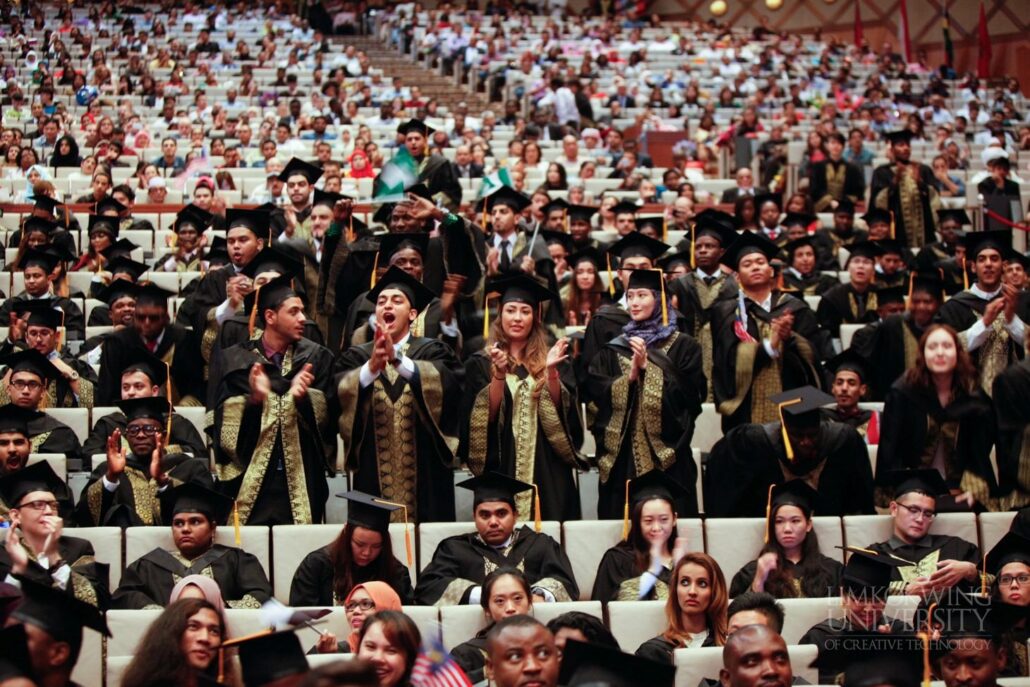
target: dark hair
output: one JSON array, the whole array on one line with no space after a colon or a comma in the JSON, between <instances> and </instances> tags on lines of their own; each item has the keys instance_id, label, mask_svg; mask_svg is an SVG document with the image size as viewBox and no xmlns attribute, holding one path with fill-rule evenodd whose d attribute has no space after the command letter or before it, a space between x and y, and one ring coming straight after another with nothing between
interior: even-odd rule
<instances>
[{"instance_id":1,"label":"dark hair","mask_svg":"<svg viewBox=\"0 0 1030 687\"><path fill-rule=\"evenodd\" d=\"M778 564L770 573L765 584L765 590L777 598L814 598L826 596L836 586L836 582L820 564L820 550L817 536L814 529L807 533L801 545L801 561L791 570L785 567L786 553L776 538L774 524L777 513L785 505L792 505L800 509L806 521L811 521L812 513L802 505L792 503L775 505L771 511L768 526L768 540L761 550L759 556L772 551L777 555Z\"/></svg>"},{"instance_id":2,"label":"dark hair","mask_svg":"<svg viewBox=\"0 0 1030 687\"><path fill-rule=\"evenodd\" d=\"M356 526L349 523L343 527L340 534L329 547L329 557L333 565L333 591L336 597L341 600L345 599L353 587L359 582L355 579L353 557L351 544L354 530ZM382 547L377 558L367 566L371 573L368 579L390 581L396 578L396 561L392 550L391 537L387 534L378 533L382 536Z\"/></svg>"},{"instance_id":3,"label":"dark hair","mask_svg":"<svg viewBox=\"0 0 1030 687\"><path fill-rule=\"evenodd\" d=\"M300 683L300 687L377 687L378 683L376 673L371 663L362 659L353 659L349 660L340 660L311 670Z\"/></svg>"},{"instance_id":4,"label":"dark hair","mask_svg":"<svg viewBox=\"0 0 1030 687\"><path fill-rule=\"evenodd\" d=\"M131 201L135 201L135 193L131 187L127 184L121 184L114 186L111 190L112 195L117 192L121 193L127 198Z\"/></svg>"},{"instance_id":5,"label":"dark hair","mask_svg":"<svg viewBox=\"0 0 1030 687\"><path fill-rule=\"evenodd\" d=\"M417 626L411 618L399 611L383 610L368 617L364 622L360 631L358 642L359 651L364 638L369 630L377 624L383 625L382 631L386 639L392 644L405 653L406 670L399 684L407 684L410 678L411 672L421 646L421 635Z\"/></svg>"},{"instance_id":6,"label":"dark hair","mask_svg":"<svg viewBox=\"0 0 1030 687\"><path fill-rule=\"evenodd\" d=\"M122 677L122 684L126 687L174 687L195 682L192 671L181 652L181 638L187 627L189 619L203 609L213 610L221 622L223 632L222 641L226 639L224 614L206 599L184 598L170 604L150 626L142 638L136 653ZM215 677L217 669L217 660L213 660L205 674Z\"/></svg>"},{"instance_id":7,"label":"dark hair","mask_svg":"<svg viewBox=\"0 0 1030 687\"><path fill-rule=\"evenodd\" d=\"M538 627L548 629L545 625L531 616L527 615L515 615L504 618L493 625L486 635L486 644L488 654L491 650L493 645L501 634L507 629L513 627Z\"/></svg>"},{"instance_id":8,"label":"dark hair","mask_svg":"<svg viewBox=\"0 0 1030 687\"><path fill-rule=\"evenodd\" d=\"M976 387L977 381L977 373L970 356L960 341L957 331L947 324L936 323L929 326L920 338L918 344L916 363L902 374L905 382L922 390L929 391L935 389L931 374L927 366L924 352L927 340L934 333L939 330L945 330L952 339L956 347L956 366L953 374L952 385L953 393L972 394Z\"/></svg>"},{"instance_id":9,"label":"dark hair","mask_svg":"<svg viewBox=\"0 0 1030 687\"><path fill-rule=\"evenodd\" d=\"M531 602L532 596L531 586L525 574L516 568L507 567L496 569L487 575L482 585L482 592L480 598L480 604L483 609L488 612L489 608L489 600L492 593L493 586L502 578L508 576L513 577L520 585Z\"/></svg>"},{"instance_id":10,"label":"dark hair","mask_svg":"<svg viewBox=\"0 0 1030 687\"><path fill-rule=\"evenodd\" d=\"M600 619L587 613L576 611L570 611L551 619L546 626L556 636L559 630L566 628L580 631L589 643L612 648L621 652L621 648L616 638Z\"/></svg>"},{"instance_id":11,"label":"dark hair","mask_svg":"<svg viewBox=\"0 0 1030 687\"><path fill-rule=\"evenodd\" d=\"M729 605L727 611L727 624L735 613L747 611L755 611L766 617L769 622L769 627L777 633L781 633L785 618L785 612L783 607L771 593L748 591L736 597Z\"/></svg>"},{"instance_id":12,"label":"dark hair","mask_svg":"<svg viewBox=\"0 0 1030 687\"><path fill-rule=\"evenodd\" d=\"M65 135L57 139L50 160L50 166L57 167L61 166L66 167L76 167L82 164L77 141L71 135ZM65 155L60 154L61 143L66 141L69 145L69 153Z\"/></svg>"},{"instance_id":13,"label":"dark hair","mask_svg":"<svg viewBox=\"0 0 1030 687\"><path fill-rule=\"evenodd\" d=\"M643 534L641 522L643 508L649 501L660 500L668 504L673 514L674 519L673 528L670 535L669 541L675 541L678 535L677 526L675 521L676 513L675 505L664 498L653 497L642 499L633 506L630 519L630 531L626 541L633 548L637 571L641 573L649 569L651 561L650 549L651 545ZM672 547L668 547L670 552Z\"/></svg>"}]
</instances>

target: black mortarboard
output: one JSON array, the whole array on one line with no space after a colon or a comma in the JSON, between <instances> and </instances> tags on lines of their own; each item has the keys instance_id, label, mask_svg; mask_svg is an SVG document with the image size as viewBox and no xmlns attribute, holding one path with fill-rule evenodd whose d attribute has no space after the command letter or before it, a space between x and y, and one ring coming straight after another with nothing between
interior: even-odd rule
<instances>
[{"instance_id":1,"label":"black mortarboard","mask_svg":"<svg viewBox=\"0 0 1030 687\"><path fill-rule=\"evenodd\" d=\"M767 202L773 202L778 208L782 208L782 195L775 193L756 194L755 201L755 207L760 212L763 205Z\"/></svg>"},{"instance_id":2,"label":"black mortarboard","mask_svg":"<svg viewBox=\"0 0 1030 687\"><path fill-rule=\"evenodd\" d=\"M571 206L565 199L559 198L557 199L551 200L541 208L541 210L545 216L549 215L552 211L561 210L568 212Z\"/></svg>"},{"instance_id":3,"label":"black mortarboard","mask_svg":"<svg viewBox=\"0 0 1030 687\"><path fill-rule=\"evenodd\" d=\"M855 257L862 257L874 260L882 254L883 250L876 242L870 241L857 241L847 248L849 252L848 260Z\"/></svg>"},{"instance_id":4,"label":"black mortarboard","mask_svg":"<svg viewBox=\"0 0 1030 687\"><path fill-rule=\"evenodd\" d=\"M513 209L514 213L520 213L531 204L531 200L523 194L508 186L504 185L494 192L485 198L488 211L492 211L496 205L505 205Z\"/></svg>"},{"instance_id":5,"label":"black mortarboard","mask_svg":"<svg viewBox=\"0 0 1030 687\"><path fill-rule=\"evenodd\" d=\"M974 262L979 253L987 249L994 249L999 251L1003 257L1011 251L1012 243L1012 229L972 232L966 233L962 240L966 248L966 261Z\"/></svg>"},{"instance_id":6,"label":"black mortarboard","mask_svg":"<svg viewBox=\"0 0 1030 687\"><path fill-rule=\"evenodd\" d=\"M665 243L636 232L631 232L609 246L607 251L610 255L623 259L634 257L646 257L654 262L668 251L670 246Z\"/></svg>"},{"instance_id":7,"label":"black mortarboard","mask_svg":"<svg viewBox=\"0 0 1030 687\"><path fill-rule=\"evenodd\" d=\"M140 372L147 376L153 386L162 386L167 380L168 371L165 363L141 346L128 348L122 355L121 360L123 364L121 375L131 372Z\"/></svg>"},{"instance_id":8,"label":"black mortarboard","mask_svg":"<svg viewBox=\"0 0 1030 687\"><path fill-rule=\"evenodd\" d=\"M936 653L948 653L960 638L977 638L987 640L1001 640L1019 622L1030 617L1029 609L1025 606L1017 606L1000 601L997 597L955 589L945 597L932 615L933 624L941 626L941 640ZM1030 543L1024 540L1020 543L1025 554ZM1026 562L1026 555L1019 560Z\"/></svg>"},{"instance_id":9,"label":"black mortarboard","mask_svg":"<svg viewBox=\"0 0 1030 687\"><path fill-rule=\"evenodd\" d=\"M119 401L117 405L125 415L128 422L138 419L153 419L159 421L163 427L170 409L168 401L163 397L144 397L142 398L124 399Z\"/></svg>"},{"instance_id":10,"label":"black mortarboard","mask_svg":"<svg viewBox=\"0 0 1030 687\"><path fill-rule=\"evenodd\" d=\"M106 270L113 275L118 274L126 274L131 275L131 279L134 283L149 269L148 265L133 260L125 256L118 256L109 261L106 266Z\"/></svg>"},{"instance_id":11,"label":"black mortarboard","mask_svg":"<svg viewBox=\"0 0 1030 687\"><path fill-rule=\"evenodd\" d=\"M570 266L574 268L579 263L585 261L590 262L600 269L605 263L604 256L600 250L591 247L587 247L578 251L568 258L568 262Z\"/></svg>"},{"instance_id":12,"label":"black mortarboard","mask_svg":"<svg viewBox=\"0 0 1030 687\"><path fill-rule=\"evenodd\" d=\"M53 299L30 299L14 301L12 309L19 314L24 313L28 314L27 324L31 326L42 326L56 331L63 324L64 316L63 311L56 307Z\"/></svg>"},{"instance_id":13,"label":"black mortarboard","mask_svg":"<svg viewBox=\"0 0 1030 687\"><path fill-rule=\"evenodd\" d=\"M412 195L428 200L433 200L432 194L426 184L420 181L405 189L405 193Z\"/></svg>"},{"instance_id":14,"label":"black mortarboard","mask_svg":"<svg viewBox=\"0 0 1030 687\"><path fill-rule=\"evenodd\" d=\"M225 238L217 236L213 238L209 247L205 254L205 259L211 264L228 264L230 260L227 249L227 243Z\"/></svg>"},{"instance_id":15,"label":"black mortarboard","mask_svg":"<svg viewBox=\"0 0 1030 687\"><path fill-rule=\"evenodd\" d=\"M22 228L23 236L27 236L31 233L35 232L39 232L43 233L49 237L57 227L56 223L45 218L35 217L28 217L23 223Z\"/></svg>"},{"instance_id":16,"label":"black mortarboard","mask_svg":"<svg viewBox=\"0 0 1030 687\"><path fill-rule=\"evenodd\" d=\"M41 415L39 411L23 408L11 402L0 407L0 433L19 433L27 436L29 432L28 429L28 423Z\"/></svg>"},{"instance_id":17,"label":"black mortarboard","mask_svg":"<svg viewBox=\"0 0 1030 687\"><path fill-rule=\"evenodd\" d=\"M102 301L110 305L119 299L130 295L134 300L137 296L139 286L134 283L125 279L114 279L107 285L97 293L97 299Z\"/></svg>"},{"instance_id":18,"label":"black mortarboard","mask_svg":"<svg viewBox=\"0 0 1030 687\"><path fill-rule=\"evenodd\" d=\"M25 495L34 492L47 492L57 495L63 493L65 489L65 483L54 471L48 462L44 460L32 464L19 470L9 473L0 479L0 492L3 496L4 503L10 508L17 507Z\"/></svg>"},{"instance_id":19,"label":"black mortarboard","mask_svg":"<svg viewBox=\"0 0 1030 687\"><path fill-rule=\"evenodd\" d=\"M66 641L80 648L82 640L82 628L87 627L93 629L105 636L111 635L103 616L97 607L79 599L63 590L25 578L19 578L23 594L23 600L11 614L11 618L42 629L58 641Z\"/></svg>"},{"instance_id":20,"label":"black mortarboard","mask_svg":"<svg viewBox=\"0 0 1030 687\"><path fill-rule=\"evenodd\" d=\"M640 685L651 687L672 687L675 681L676 667L673 663L662 663L646 658L614 650L610 647L581 642L569 639L563 650L558 683L570 687L606 685L604 687L636 687Z\"/></svg>"},{"instance_id":21,"label":"black mortarboard","mask_svg":"<svg viewBox=\"0 0 1030 687\"><path fill-rule=\"evenodd\" d=\"M395 266L391 266L383 276L379 278L374 288L368 292L366 299L375 304L383 290L390 289L397 289L406 295L412 308L421 314L435 297L434 293L413 277L406 272Z\"/></svg>"},{"instance_id":22,"label":"black mortarboard","mask_svg":"<svg viewBox=\"0 0 1030 687\"><path fill-rule=\"evenodd\" d=\"M363 527L380 533L388 536L391 515L394 511L399 510L402 506L382 501L379 497L358 491L350 491L337 496L348 500L347 524Z\"/></svg>"},{"instance_id":23,"label":"black mortarboard","mask_svg":"<svg viewBox=\"0 0 1030 687\"><path fill-rule=\"evenodd\" d=\"M782 222L784 227L801 226L806 228L818 219L816 216L808 213L804 213L788 212Z\"/></svg>"},{"instance_id":24,"label":"black mortarboard","mask_svg":"<svg viewBox=\"0 0 1030 687\"><path fill-rule=\"evenodd\" d=\"M11 373L25 371L35 374L44 380L58 380L62 375L51 362L34 348L30 348L0 358L0 363L8 367L13 372Z\"/></svg>"},{"instance_id":25,"label":"black mortarboard","mask_svg":"<svg viewBox=\"0 0 1030 687\"><path fill-rule=\"evenodd\" d=\"M429 126L419 119L412 118L398 126L397 133L404 135L406 135L410 132L414 132L419 133L428 138L431 135L437 130Z\"/></svg>"},{"instance_id":26,"label":"black mortarboard","mask_svg":"<svg viewBox=\"0 0 1030 687\"><path fill-rule=\"evenodd\" d=\"M639 217L634 220L637 231L641 231L644 229L649 227L655 230L659 235L662 233L664 221L662 216L649 215L644 217Z\"/></svg>"},{"instance_id":27,"label":"black mortarboard","mask_svg":"<svg viewBox=\"0 0 1030 687\"><path fill-rule=\"evenodd\" d=\"M94 213L97 215L102 215L108 211L113 211L117 216L121 216L128 208L120 202L111 196L106 196L94 204Z\"/></svg>"},{"instance_id":28,"label":"black mortarboard","mask_svg":"<svg viewBox=\"0 0 1030 687\"><path fill-rule=\"evenodd\" d=\"M771 492L771 506L791 505L799 507L805 512L811 514L818 499L818 492L802 479L794 479L787 482L775 485Z\"/></svg>"},{"instance_id":29,"label":"black mortarboard","mask_svg":"<svg viewBox=\"0 0 1030 687\"><path fill-rule=\"evenodd\" d=\"M631 481L629 487L629 496L631 504L635 504L641 501L657 498L663 499L673 505L687 498L689 494L687 489L677 481L660 469L654 469Z\"/></svg>"},{"instance_id":30,"label":"black mortarboard","mask_svg":"<svg viewBox=\"0 0 1030 687\"><path fill-rule=\"evenodd\" d=\"M500 293L500 304L512 302L525 303L535 308L538 304L550 301L556 296L553 292L534 278L524 274L513 275L494 278L486 285L486 292L491 293L495 292Z\"/></svg>"},{"instance_id":31,"label":"black mortarboard","mask_svg":"<svg viewBox=\"0 0 1030 687\"><path fill-rule=\"evenodd\" d=\"M252 313L253 321L263 324L264 320L263 314L266 309L277 309L285 300L298 295L293 286L293 277L287 274L282 274L264 283L244 297L244 311ZM254 310L256 305L258 311Z\"/></svg>"},{"instance_id":32,"label":"black mortarboard","mask_svg":"<svg viewBox=\"0 0 1030 687\"><path fill-rule=\"evenodd\" d=\"M812 386L803 386L771 396L770 400L778 406L781 423L792 426L810 426L817 425L821 416L820 409L824 406L835 403L834 397Z\"/></svg>"},{"instance_id":33,"label":"black mortarboard","mask_svg":"<svg viewBox=\"0 0 1030 687\"><path fill-rule=\"evenodd\" d=\"M868 363L864 358L852 349L848 348L826 362L826 368L834 375L841 371L852 371L859 375L860 380L864 383L868 378Z\"/></svg>"},{"instance_id":34,"label":"black mortarboard","mask_svg":"<svg viewBox=\"0 0 1030 687\"><path fill-rule=\"evenodd\" d=\"M29 653L27 635L23 625L13 625L0 630L0 644L4 649L4 656L0 660L0 684L18 678L28 679L31 684L38 684L38 680L33 672L31 657Z\"/></svg>"},{"instance_id":35,"label":"black mortarboard","mask_svg":"<svg viewBox=\"0 0 1030 687\"><path fill-rule=\"evenodd\" d=\"M646 288L658 293L664 292L663 284L664 278L662 271L653 269L636 269L631 271L626 289L635 289Z\"/></svg>"},{"instance_id":36,"label":"black mortarboard","mask_svg":"<svg viewBox=\"0 0 1030 687\"><path fill-rule=\"evenodd\" d=\"M691 263L690 251L680 251L667 256L658 261L659 265L667 272L670 272L676 265L683 264L687 266L688 270L692 268Z\"/></svg>"},{"instance_id":37,"label":"black mortarboard","mask_svg":"<svg viewBox=\"0 0 1030 687\"><path fill-rule=\"evenodd\" d=\"M265 247L255 255L253 259L239 271L251 279L255 279L261 274L267 272L273 272L293 278L303 271L303 265L291 256L275 248Z\"/></svg>"},{"instance_id":38,"label":"black mortarboard","mask_svg":"<svg viewBox=\"0 0 1030 687\"><path fill-rule=\"evenodd\" d=\"M718 239L723 248L727 247L737 239L737 223L732 214L709 208L697 213L694 218L694 240L703 235L709 235Z\"/></svg>"},{"instance_id":39,"label":"black mortarboard","mask_svg":"<svg viewBox=\"0 0 1030 687\"><path fill-rule=\"evenodd\" d=\"M884 136L886 140L892 144L901 143L910 143L914 136L913 132L906 128L904 129L896 130L888 132Z\"/></svg>"},{"instance_id":40,"label":"black mortarboard","mask_svg":"<svg viewBox=\"0 0 1030 687\"><path fill-rule=\"evenodd\" d=\"M1025 271L1030 271L1030 256L1026 255L1014 249L1013 249L1003 256L1006 263L1017 263L1021 265Z\"/></svg>"},{"instance_id":41,"label":"black mortarboard","mask_svg":"<svg viewBox=\"0 0 1030 687\"><path fill-rule=\"evenodd\" d=\"M382 203L372 216L372 220L377 223L386 226L388 226L392 217L392 214L397 204L395 203ZM356 219L352 220L356 222Z\"/></svg>"},{"instance_id":42,"label":"black mortarboard","mask_svg":"<svg viewBox=\"0 0 1030 687\"><path fill-rule=\"evenodd\" d=\"M915 271L910 274L910 296L912 292L919 291L930 294L939 300L943 300L944 284L940 274L936 269L932 271Z\"/></svg>"},{"instance_id":43,"label":"black mortarboard","mask_svg":"<svg viewBox=\"0 0 1030 687\"><path fill-rule=\"evenodd\" d=\"M949 488L937 468L925 468L923 469L893 470L887 476L888 482L894 486L893 497L896 499L910 492L919 492L934 498L949 493Z\"/></svg>"},{"instance_id":44,"label":"black mortarboard","mask_svg":"<svg viewBox=\"0 0 1030 687\"><path fill-rule=\"evenodd\" d=\"M1017 533L1026 538L1030 539L1030 506L1026 506L1017 511L1011 523L1009 531Z\"/></svg>"},{"instance_id":45,"label":"black mortarboard","mask_svg":"<svg viewBox=\"0 0 1030 687\"><path fill-rule=\"evenodd\" d=\"M569 205L568 212L569 221L584 221L589 223L594 214L598 212L599 208L593 206L577 205Z\"/></svg>"},{"instance_id":46,"label":"black mortarboard","mask_svg":"<svg viewBox=\"0 0 1030 687\"><path fill-rule=\"evenodd\" d=\"M833 214L844 214L853 215L855 211L855 206L851 201L845 198L839 201L837 207L833 209Z\"/></svg>"},{"instance_id":47,"label":"black mortarboard","mask_svg":"<svg viewBox=\"0 0 1030 687\"><path fill-rule=\"evenodd\" d=\"M877 208L870 208L862 217L868 226L878 223L890 224L891 220L891 216L888 211Z\"/></svg>"},{"instance_id":48,"label":"black mortarboard","mask_svg":"<svg viewBox=\"0 0 1030 687\"><path fill-rule=\"evenodd\" d=\"M964 209L939 209L937 213L939 223L948 220L952 220L956 222L961 226L971 225L972 221L967 214Z\"/></svg>"},{"instance_id":49,"label":"black mortarboard","mask_svg":"<svg viewBox=\"0 0 1030 687\"><path fill-rule=\"evenodd\" d=\"M892 287L883 287L876 289L877 302L877 306L880 307L890 304L895 303L905 304L906 290L905 286L894 286Z\"/></svg>"},{"instance_id":50,"label":"black mortarboard","mask_svg":"<svg viewBox=\"0 0 1030 687\"><path fill-rule=\"evenodd\" d=\"M34 195L34 208L48 213L53 216L55 213L56 208L63 205L60 201L45 195Z\"/></svg>"},{"instance_id":51,"label":"black mortarboard","mask_svg":"<svg viewBox=\"0 0 1030 687\"><path fill-rule=\"evenodd\" d=\"M555 244L562 245L565 249L567 254L571 253L573 249L572 239L571 235L562 231L554 231L541 229L539 233L541 237L545 240L548 245Z\"/></svg>"},{"instance_id":52,"label":"black mortarboard","mask_svg":"<svg viewBox=\"0 0 1030 687\"><path fill-rule=\"evenodd\" d=\"M813 237L809 236L804 236L789 242L784 247L784 251L786 252L789 262L793 261L795 251L800 248L806 246L814 248Z\"/></svg>"},{"instance_id":53,"label":"black mortarboard","mask_svg":"<svg viewBox=\"0 0 1030 687\"><path fill-rule=\"evenodd\" d=\"M890 554L878 552L873 550L856 547L847 546L842 548L850 553L842 575L842 586L849 591L856 593L868 591L876 593L885 593L891 581L893 570L898 567L915 565L915 563Z\"/></svg>"},{"instance_id":54,"label":"black mortarboard","mask_svg":"<svg viewBox=\"0 0 1030 687\"><path fill-rule=\"evenodd\" d=\"M727 248L722 258L722 263L736 270L743 258L754 253L761 253L771 260L779 254L780 248L761 233L748 231L738 236Z\"/></svg>"},{"instance_id":55,"label":"black mortarboard","mask_svg":"<svg viewBox=\"0 0 1030 687\"><path fill-rule=\"evenodd\" d=\"M213 214L193 204L184 207L177 215L172 228L175 233L179 232L183 226L191 226L199 233L203 233L211 224L213 220Z\"/></svg>"},{"instance_id":56,"label":"black mortarboard","mask_svg":"<svg viewBox=\"0 0 1030 687\"><path fill-rule=\"evenodd\" d=\"M880 248L880 255L891 254L896 254L905 257L905 248L901 241L897 239L886 238L874 241L872 242Z\"/></svg>"},{"instance_id":57,"label":"black mortarboard","mask_svg":"<svg viewBox=\"0 0 1030 687\"><path fill-rule=\"evenodd\" d=\"M216 524L224 524L232 510L234 502L232 498L210 489L197 482L185 482L175 488L169 496L172 504L171 515L182 513L199 513L203 514Z\"/></svg>"},{"instance_id":58,"label":"black mortarboard","mask_svg":"<svg viewBox=\"0 0 1030 687\"><path fill-rule=\"evenodd\" d=\"M336 193L324 191L316 188L313 192L312 206L323 205L331 209L335 208L336 203L340 201L348 198L348 196Z\"/></svg>"},{"instance_id":59,"label":"black mortarboard","mask_svg":"<svg viewBox=\"0 0 1030 687\"><path fill-rule=\"evenodd\" d=\"M131 256L132 251L136 250L139 246L128 239L122 238L114 242L101 252L108 261L121 257L127 257Z\"/></svg>"},{"instance_id":60,"label":"black mortarboard","mask_svg":"<svg viewBox=\"0 0 1030 687\"><path fill-rule=\"evenodd\" d=\"M295 633L302 625L266 634L250 635L233 640L228 640L222 644L222 649L237 647L243 680L245 687L262 687L290 676L307 674L309 667L304 651Z\"/></svg>"},{"instance_id":61,"label":"black mortarboard","mask_svg":"<svg viewBox=\"0 0 1030 687\"><path fill-rule=\"evenodd\" d=\"M456 487L472 490L474 494L474 506L490 501L499 501L509 503L514 507L517 494L533 489L532 485L495 472L486 472L480 476L458 483Z\"/></svg>"},{"instance_id":62,"label":"black mortarboard","mask_svg":"<svg viewBox=\"0 0 1030 687\"><path fill-rule=\"evenodd\" d=\"M1018 533L1009 531L989 552L986 557L985 565L987 572L997 575L1004 566L1013 562L1021 562L1030 566L1030 541Z\"/></svg>"},{"instance_id":63,"label":"black mortarboard","mask_svg":"<svg viewBox=\"0 0 1030 687\"><path fill-rule=\"evenodd\" d=\"M62 243L60 244L49 244L45 246L44 251L53 256L60 262L71 262L75 260L76 256L68 246Z\"/></svg>"},{"instance_id":64,"label":"black mortarboard","mask_svg":"<svg viewBox=\"0 0 1030 687\"><path fill-rule=\"evenodd\" d=\"M922 644L920 639L912 634L890 634L890 649L885 649L880 636L875 634L861 635L857 634L849 641L827 642L825 646L820 646L818 656L811 666L818 668L820 673L844 674L843 684L849 687L920 687L922 674Z\"/></svg>"},{"instance_id":65,"label":"black mortarboard","mask_svg":"<svg viewBox=\"0 0 1030 687\"><path fill-rule=\"evenodd\" d=\"M56 256L43 250L33 248L29 248L24 251L18 263L18 269L24 271L26 268L34 266L42 268L48 274L52 272L58 264L59 260Z\"/></svg>"},{"instance_id":66,"label":"black mortarboard","mask_svg":"<svg viewBox=\"0 0 1030 687\"><path fill-rule=\"evenodd\" d=\"M147 305L156 305L167 309L168 305L168 299L176 295L152 283L138 284L135 293L137 307Z\"/></svg>"},{"instance_id":67,"label":"black mortarboard","mask_svg":"<svg viewBox=\"0 0 1030 687\"><path fill-rule=\"evenodd\" d=\"M641 207L633 202L625 200L623 200L612 206L611 210L615 215L622 214L635 214L640 211Z\"/></svg>"},{"instance_id":68,"label":"black mortarboard","mask_svg":"<svg viewBox=\"0 0 1030 687\"><path fill-rule=\"evenodd\" d=\"M118 237L119 229L119 219L116 217L94 214L89 216L88 229L87 234L91 235L97 232L102 232L107 233L114 238Z\"/></svg>"},{"instance_id":69,"label":"black mortarboard","mask_svg":"<svg viewBox=\"0 0 1030 687\"><path fill-rule=\"evenodd\" d=\"M278 177L280 181L287 182L291 176L297 175L301 175L305 177L309 184L313 184L322 176L322 170L317 166L293 156Z\"/></svg>"},{"instance_id":70,"label":"black mortarboard","mask_svg":"<svg viewBox=\"0 0 1030 687\"><path fill-rule=\"evenodd\" d=\"M382 266L388 265L391 257L401 249L409 248L414 250L424 257L426 256L430 237L428 233L392 233L379 236L379 261Z\"/></svg>"},{"instance_id":71,"label":"black mortarboard","mask_svg":"<svg viewBox=\"0 0 1030 687\"><path fill-rule=\"evenodd\" d=\"M237 227L243 227L249 230L259 238L263 239L269 237L270 225L270 213L264 210L231 208L226 210L226 233Z\"/></svg>"}]
</instances>

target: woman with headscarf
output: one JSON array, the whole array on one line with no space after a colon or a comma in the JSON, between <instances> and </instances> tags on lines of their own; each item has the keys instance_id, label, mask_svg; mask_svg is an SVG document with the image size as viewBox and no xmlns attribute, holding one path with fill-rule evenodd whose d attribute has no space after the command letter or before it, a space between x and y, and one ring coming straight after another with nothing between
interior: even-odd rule
<instances>
[{"instance_id":1,"label":"woman with headscarf","mask_svg":"<svg viewBox=\"0 0 1030 687\"><path fill-rule=\"evenodd\" d=\"M316 646L318 653L356 653L358 646L361 629L367 619L376 613L387 610L398 611L402 610L400 597L388 583L379 581L371 581L354 586L343 604L351 632L345 642L337 642L336 635L328 631L320 637Z\"/></svg>"},{"instance_id":2,"label":"woman with headscarf","mask_svg":"<svg viewBox=\"0 0 1030 687\"><path fill-rule=\"evenodd\" d=\"M205 575L192 574L184 577L175 584L172 590L168 601L168 605L185 598L202 598L215 607L220 609L226 607L220 588L214 579Z\"/></svg>"},{"instance_id":3,"label":"woman with headscarf","mask_svg":"<svg viewBox=\"0 0 1030 687\"><path fill-rule=\"evenodd\" d=\"M69 135L64 135L57 140L49 162L50 166L55 167L79 167L82 161L79 151L78 144L74 137Z\"/></svg>"},{"instance_id":4,"label":"woman with headscarf","mask_svg":"<svg viewBox=\"0 0 1030 687\"><path fill-rule=\"evenodd\" d=\"M677 313L667 302L662 270L637 269L631 272L626 292L630 320L623 328L623 334L610 341L590 363L586 394L598 406L593 428L597 446L596 455L600 473L598 518L617 519L624 511L626 483L653 470L661 470L685 487L685 494L676 500L674 509L682 518L697 514L695 486L697 474L690 445L696 420L707 391L700 346L694 338L677 330Z\"/></svg>"},{"instance_id":5,"label":"woman with headscarf","mask_svg":"<svg viewBox=\"0 0 1030 687\"><path fill-rule=\"evenodd\" d=\"M19 193L14 202L35 203L35 185L42 181L50 181L52 177L48 169L42 165L38 164L32 164L26 172L26 184L24 190Z\"/></svg>"}]
</instances>

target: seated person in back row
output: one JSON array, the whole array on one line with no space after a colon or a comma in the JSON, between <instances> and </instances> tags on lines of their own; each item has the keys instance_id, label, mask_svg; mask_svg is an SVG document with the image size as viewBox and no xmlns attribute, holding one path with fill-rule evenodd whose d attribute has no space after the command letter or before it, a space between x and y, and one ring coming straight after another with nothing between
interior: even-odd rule
<instances>
[{"instance_id":1,"label":"seated person in back row","mask_svg":"<svg viewBox=\"0 0 1030 687\"><path fill-rule=\"evenodd\" d=\"M14 475L27 468L31 450L31 443L29 435L28 424L30 420L41 413L20 408L12 403L0 407L0 478ZM55 484L55 497L59 504L59 516L65 520L70 520L74 510L74 501L70 490L65 482ZM5 498L0 493L0 519L7 519L9 504Z\"/></svg>"},{"instance_id":2,"label":"seated person in back row","mask_svg":"<svg viewBox=\"0 0 1030 687\"><path fill-rule=\"evenodd\" d=\"M18 264L18 269L22 271L24 279L24 291L9 298L0 305L0 323L8 323L16 305L27 300L47 300L64 312L64 323L68 340L80 340L84 338L85 324L81 309L74 301L66 297L58 296L54 293L53 285L58 276L57 269L60 260L56 255L37 249L30 248L25 250Z\"/></svg>"},{"instance_id":3,"label":"seated person in back row","mask_svg":"<svg viewBox=\"0 0 1030 687\"><path fill-rule=\"evenodd\" d=\"M420 575L415 592L416 602L421 605L437 605L479 604L482 593L482 584L489 572L500 567L513 567L522 570L529 581L537 601L572 601L580 597L568 559L558 543L548 536L524 526L516 530L516 494L532 489L531 485L494 473L488 473L456 485L474 491L474 517L476 532L449 537L439 544L430 563Z\"/></svg>"},{"instance_id":4,"label":"seated person in back row","mask_svg":"<svg viewBox=\"0 0 1030 687\"><path fill-rule=\"evenodd\" d=\"M112 608L125 609L162 608L168 604L173 587L181 579L189 575L200 574L214 579L218 584L222 597L229 608L258 608L272 596L272 589L257 557L240 549L214 543L218 524L224 524L232 510L232 500L198 483L185 483L162 496L170 502L172 536L175 550L156 548L127 566L112 600Z\"/></svg>"},{"instance_id":5,"label":"seated person in back row","mask_svg":"<svg viewBox=\"0 0 1030 687\"><path fill-rule=\"evenodd\" d=\"M80 456L79 438L71 428L40 410L49 382L62 376L56 367L35 349L29 349L1 358L0 363L8 368L4 376L4 384L11 404L31 413L27 425L31 444L30 453L62 453L71 458Z\"/></svg>"}]
</instances>

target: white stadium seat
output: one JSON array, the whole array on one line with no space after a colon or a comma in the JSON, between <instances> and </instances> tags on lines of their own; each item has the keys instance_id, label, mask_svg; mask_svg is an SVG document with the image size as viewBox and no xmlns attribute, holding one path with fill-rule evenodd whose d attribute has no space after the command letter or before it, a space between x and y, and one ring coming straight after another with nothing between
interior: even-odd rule
<instances>
[{"instance_id":1,"label":"white stadium seat","mask_svg":"<svg viewBox=\"0 0 1030 687\"><path fill-rule=\"evenodd\" d=\"M126 567L155 548L174 550L171 527L126 527L125 542ZM271 573L269 550L269 528L264 526L244 526L240 528L241 541L240 548L255 556L261 564L268 577ZM215 542L227 546L235 546L234 529L231 525L216 528Z\"/></svg>"}]
</instances>

